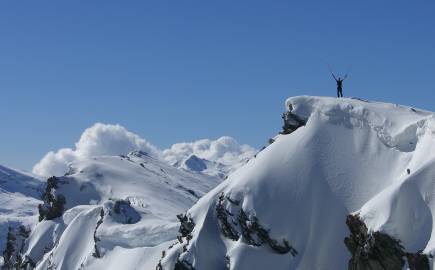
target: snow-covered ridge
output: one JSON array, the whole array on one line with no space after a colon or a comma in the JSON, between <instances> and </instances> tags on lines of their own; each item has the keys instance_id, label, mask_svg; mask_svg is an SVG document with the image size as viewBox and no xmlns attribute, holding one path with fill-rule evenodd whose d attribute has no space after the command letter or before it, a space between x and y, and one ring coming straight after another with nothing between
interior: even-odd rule
<instances>
[{"instance_id":1,"label":"snow-covered ridge","mask_svg":"<svg viewBox=\"0 0 435 270\"><path fill-rule=\"evenodd\" d=\"M130 255L140 251L145 254L161 251L160 245L167 246L166 242L176 239L178 227L177 215L189 208L202 196L218 184L222 179L197 172L182 170L170 165L165 161L143 151L132 151L128 155L108 156L99 156L84 158L70 164L65 176L48 178L44 193L41 189L38 193L38 199L42 194L43 204L39 199L32 206L32 223L28 223L26 227L19 227L20 221L11 232L12 237L7 237L14 247L8 250L10 255L4 262L8 265L17 265L17 269L29 267L40 269L58 268L65 269L91 268L96 267L119 269L108 261L103 261L117 256L117 252ZM155 256L155 260L149 259L151 264L157 264L158 256ZM9 231L5 228L5 234ZM21 235L25 235L23 241Z\"/></svg>"},{"instance_id":2,"label":"snow-covered ridge","mask_svg":"<svg viewBox=\"0 0 435 270\"><path fill-rule=\"evenodd\" d=\"M318 117L322 117L333 123L344 125L348 127L363 127L371 129L376 132L380 140L390 147L396 147L401 151L411 151L415 149L417 137L417 129L421 132L427 123L433 121L434 113L396 104L392 104L377 102L370 102L358 99L341 99L340 102L333 98L299 97L289 98L286 102L286 107L291 104L294 106L294 113L307 118L315 113Z\"/></svg>"},{"instance_id":3,"label":"snow-covered ridge","mask_svg":"<svg viewBox=\"0 0 435 270\"><path fill-rule=\"evenodd\" d=\"M268 146L248 161L244 154L251 155L252 149L236 144L230 139L179 144L163 158L143 149L124 155L106 155L83 156L69 164L67 175L49 179L39 214L42 221L38 222L35 210L27 212L31 232L19 227L13 231L20 246L21 265L38 269L155 269L162 270L185 269L207 270L282 269L343 269L368 262L373 265L389 265L399 269L415 269L415 262L434 264L431 257L435 252L435 233L433 220L435 215L435 122L433 113L404 106L346 98L341 99L303 96L290 98L286 101L286 108L291 107L291 113L303 120L297 127L275 137ZM21 199L33 198L28 205L34 206L42 202L31 195L32 188ZM240 166L222 182L220 173L230 172ZM386 251L381 248L386 245L391 249ZM14 175L11 171L5 170L7 175ZM101 146L106 143L98 138Z\"/></svg>"},{"instance_id":4,"label":"snow-covered ridge","mask_svg":"<svg viewBox=\"0 0 435 270\"><path fill-rule=\"evenodd\" d=\"M278 135L273 143L203 198L187 212L195 226L186 239L191 239L168 251L161 263L163 269L172 269L176 264L197 269L266 269L272 267L276 269L346 269L351 256L343 241L350 233L346 225L346 217L350 214L360 217L367 226L369 233L380 232L400 241L405 251L414 254L421 250L427 255L435 254L435 233L433 222L435 211L435 123L434 113L397 105L344 98L308 97L289 98L286 102L286 108L290 103L293 108L292 112L308 122L289 135ZM279 251L288 251L283 256ZM358 263L359 258L351 257Z\"/></svg>"}]
</instances>

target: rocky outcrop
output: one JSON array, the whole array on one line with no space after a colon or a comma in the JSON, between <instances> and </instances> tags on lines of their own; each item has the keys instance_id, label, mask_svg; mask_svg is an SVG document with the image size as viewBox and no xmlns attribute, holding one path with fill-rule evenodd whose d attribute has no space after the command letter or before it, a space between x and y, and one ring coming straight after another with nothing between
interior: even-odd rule
<instances>
[{"instance_id":1,"label":"rocky outcrop","mask_svg":"<svg viewBox=\"0 0 435 270\"><path fill-rule=\"evenodd\" d=\"M2 270L23 269L33 268L35 265L33 261L28 258L21 255L22 254L26 239L30 236L30 229L26 228L27 227L21 225L16 228L9 227L7 237L6 246L3 252L4 264L3 262Z\"/></svg>"},{"instance_id":2,"label":"rocky outcrop","mask_svg":"<svg viewBox=\"0 0 435 270\"><path fill-rule=\"evenodd\" d=\"M139 213L131 206L131 202L128 200L116 200L113 205L111 211L110 209L109 215L117 222L125 224L134 224L140 221L141 218Z\"/></svg>"},{"instance_id":3,"label":"rocky outcrop","mask_svg":"<svg viewBox=\"0 0 435 270\"><path fill-rule=\"evenodd\" d=\"M407 253L406 256L408 263L409 269L414 270L428 270L430 269L429 264L429 260L427 256L421 252L417 252L419 253Z\"/></svg>"},{"instance_id":4,"label":"rocky outcrop","mask_svg":"<svg viewBox=\"0 0 435 270\"><path fill-rule=\"evenodd\" d=\"M177 215L178 220L180 221L180 225L179 232L181 235L181 237L189 237L191 234L195 226L195 224L190 215L184 214L185 213Z\"/></svg>"},{"instance_id":5,"label":"rocky outcrop","mask_svg":"<svg viewBox=\"0 0 435 270\"><path fill-rule=\"evenodd\" d=\"M195 270L195 269L189 262L182 260L178 259L175 264L174 270Z\"/></svg>"},{"instance_id":6,"label":"rocky outcrop","mask_svg":"<svg viewBox=\"0 0 435 270\"><path fill-rule=\"evenodd\" d=\"M45 220L51 220L58 217L62 216L65 209L66 199L62 194L56 194L56 190L59 184L59 179L53 176L47 179L47 185L45 191L42 196L43 204L38 205L39 215L39 221Z\"/></svg>"},{"instance_id":7,"label":"rocky outcrop","mask_svg":"<svg viewBox=\"0 0 435 270\"><path fill-rule=\"evenodd\" d=\"M169 246L168 249L171 249L178 244L182 246L181 251L178 255L174 268L174 270L195 270L191 263L185 258L182 257L188 253L188 247L192 238L193 238L192 234L194 227L195 229L195 224L192 218L189 214L183 213L176 216L180 223L179 233L180 233L177 237L178 242L176 242ZM162 261L166 256L166 251L162 251L161 258L156 266L156 270L163 270Z\"/></svg>"},{"instance_id":8,"label":"rocky outcrop","mask_svg":"<svg viewBox=\"0 0 435 270\"><path fill-rule=\"evenodd\" d=\"M224 201L228 201L229 203L237 208L241 203L228 197L226 197L223 192L219 197L216 206L216 213L222 234L226 237L234 241L241 239L245 243L252 246L268 246L275 252L281 254L285 254L289 253L295 257L298 253L296 249L292 247L286 239L283 239L281 243L277 240L270 237L269 230L265 229L260 223L258 219L255 215L248 215L243 208L239 208L237 217L225 207Z\"/></svg>"},{"instance_id":9,"label":"rocky outcrop","mask_svg":"<svg viewBox=\"0 0 435 270\"><path fill-rule=\"evenodd\" d=\"M218 221L220 226L221 232L225 237L230 239L234 241L238 240L240 236L238 232L233 226L233 224L231 224L231 220L230 217L234 217L232 216L234 215L227 211L224 204L225 198L223 192L220 196L216 205L216 213Z\"/></svg>"},{"instance_id":10,"label":"rocky outcrop","mask_svg":"<svg viewBox=\"0 0 435 270\"><path fill-rule=\"evenodd\" d=\"M349 261L348 268L350 270L402 270L407 260L409 269L414 270L424 270L429 269L429 263L426 255L419 253L407 253L399 240L395 239L387 234L380 232L369 233L367 227L358 215L349 215L346 220L346 222L351 234L345 238L344 242L347 248L350 252L352 256Z\"/></svg>"},{"instance_id":11,"label":"rocky outcrop","mask_svg":"<svg viewBox=\"0 0 435 270\"><path fill-rule=\"evenodd\" d=\"M306 121L302 119L302 118L295 114L289 109L289 110L282 115L282 118L284 122L282 129L283 130L279 133L285 135L289 134L293 132L300 127L305 125Z\"/></svg>"},{"instance_id":12,"label":"rocky outcrop","mask_svg":"<svg viewBox=\"0 0 435 270\"><path fill-rule=\"evenodd\" d=\"M100 214L100 218L97 222L97 224L93 234L94 242L94 251L92 254L93 257L97 258L101 258L102 256L97 244L101 241L99 237L97 235L98 228L100 227L104 220L105 212L104 214L104 209L101 209Z\"/></svg>"}]
</instances>

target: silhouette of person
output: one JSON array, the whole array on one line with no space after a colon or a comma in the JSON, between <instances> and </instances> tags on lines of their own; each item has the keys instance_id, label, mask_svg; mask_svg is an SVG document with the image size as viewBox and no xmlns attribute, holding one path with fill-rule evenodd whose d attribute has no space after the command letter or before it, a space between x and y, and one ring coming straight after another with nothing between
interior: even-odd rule
<instances>
[{"instance_id":1,"label":"silhouette of person","mask_svg":"<svg viewBox=\"0 0 435 270\"><path fill-rule=\"evenodd\" d=\"M332 72L332 75L335 80L337 84L337 96L338 98L343 97L343 82L347 77L347 75L344 76L343 79L340 77L336 78L336 77Z\"/></svg>"}]
</instances>

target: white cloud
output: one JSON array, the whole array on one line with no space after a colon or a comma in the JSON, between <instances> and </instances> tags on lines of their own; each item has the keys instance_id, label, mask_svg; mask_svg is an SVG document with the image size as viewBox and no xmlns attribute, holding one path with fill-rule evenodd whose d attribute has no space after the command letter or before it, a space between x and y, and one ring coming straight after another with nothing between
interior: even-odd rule
<instances>
[{"instance_id":1,"label":"white cloud","mask_svg":"<svg viewBox=\"0 0 435 270\"><path fill-rule=\"evenodd\" d=\"M205 139L187 143L179 143L175 144L169 149L163 150L163 156L169 163L173 164L178 161L186 159L193 154L201 158L231 166L235 166L244 160L251 157L257 153L255 149L248 145L241 145L233 138L225 136L215 140Z\"/></svg>"},{"instance_id":2,"label":"white cloud","mask_svg":"<svg viewBox=\"0 0 435 270\"><path fill-rule=\"evenodd\" d=\"M63 148L56 151L47 153L33 168L33 173L47 177L54 175L59 176L65 174L69 169L68 165L72 162L79 161L90 157L106 155L117 155L126 154L134 150L142 150L156 157L161 158L172 164L186 159L192 155L228 166L232 168L236 168L248 158L250 158L255 154L256 150L248 145L241 145L235 139L225 136L215 140L204 139L193 142L175 144L169 149L161 151L139 136L131 132L119 125L97 123L84 131L74 148Z\"/></svg>"},{"instance_id":3,"label":"white cloud","mask_svg":"<svg viewBox=\"0 0 435 270\"><path fill-rule=\"evenodd\" d=\"M68 169L68 164L75 161L93 156L126 154L133 150L141 150L155 156L160 156L161 152L155 147L142 138L119 125L114 125L98 123L85 130L81 136L80 140L75 145L74 149L68 148L64 148L57 151L47 153L44 158L35 165L33 169L33 173L44 176L63 175Z\"/></svg>"}]
</instances>

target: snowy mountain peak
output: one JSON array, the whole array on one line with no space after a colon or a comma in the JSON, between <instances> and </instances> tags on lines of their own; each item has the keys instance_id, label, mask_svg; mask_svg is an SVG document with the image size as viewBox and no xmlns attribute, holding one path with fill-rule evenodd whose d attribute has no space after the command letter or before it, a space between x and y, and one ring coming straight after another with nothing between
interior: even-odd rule
<instances>
[{"instance_id":1,"label":"snowy mountain peak","mask_svg":"<svg viewBox=\"0 0 435 270\"><path fill-rule=\"evenodd\" d=\"M187 158L184 162L185 167L193 171L197 171L199 172L203 171L207 169L206 161L203 159L201 159L195 155L191 155L191 156Z\"/></svg>"},{"instance_id":2,"label":"snowy mountain peak","mask_svg":"<svg viewBox=\"0 0 435 270\"><path fill-rule=\"evenodd\" d=\"M304 96L289 98L286 102L286 108L306 123L290 133L277 135L271 144L199 201L187 212L194 227L184 236L188 244L181 243L170 249L160 263L164 269L172 269L175 265L200 269L274 269L370 269L363 265L384 265L388 262L399 270L407 264L412 270L416 261L425 265L435 251L433 218L435 214L435 188L433 180L435 173L435 121L433 113L404 106L346 98L342 99Z\"/></svg>"}]
</instances>

